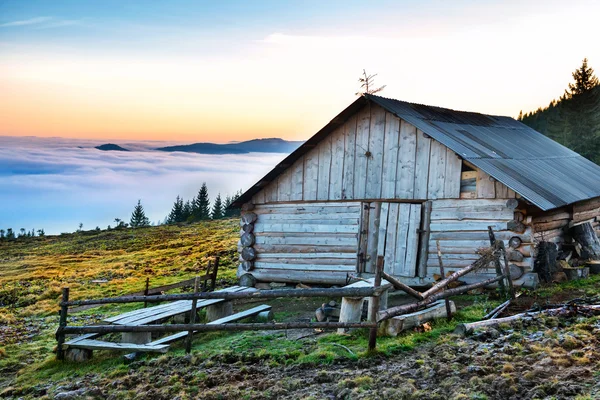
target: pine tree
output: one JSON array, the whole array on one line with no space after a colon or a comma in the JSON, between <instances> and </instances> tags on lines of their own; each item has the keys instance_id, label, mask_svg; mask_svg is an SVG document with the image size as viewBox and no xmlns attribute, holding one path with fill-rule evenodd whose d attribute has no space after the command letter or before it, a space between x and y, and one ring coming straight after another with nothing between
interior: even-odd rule
<instances>
[{"instance_id":1,"label":"pine tree","mask_svg":"<svg viewBox=\"0 0 600 400\"><path fill-rule=\"evenodd\" d=\"M230 217L239 216L240 214L240 209L234 208L230 208L231 204L233 204L242 194L243 193L241 189L238 192L234 193L234 195L230 197L228 196L226 200L226 203L224 207L224 216L226 217Z\"/></svg>"},{"instance_id":2,"label":"pine tree","mask_svg":"<svg viewBox=\"0 0 600 400\"><path fill-rule=\"evenodd\" d=\"M571 98L577 95L581 95L587 93L596 86L598 86L600 83L598 79L594 74L594 70L590 67L588 67L588 62L587 58L584 58L581 67L574 71L572 74L575 83L569 85L569 92L566 92L567 97Z\"/></svg>"},{"instance_id":3,"label":"pine tree","mask_svg":"<svg viewBox=\"0 0 600 400\"><path fill-rule=\"evenodd\" d=\"M45 236L45 232L44 229L40 229L36 232L39 234L37 235L41 237Z\"/></svg>"},{"instance_id":4,"label":"pine tree","mask_svg":"<svg viewBox=\"0 0 600 400\"><path fill-rule=\"evenodd\" d=\"M206 183L203 183L200 190L199 190L198 194L194 200L195 205L194 205L196 212L192 217L193 221L206 220L210 218L210 204L207 187Z\"/></svg>"},{"instance_id":5,"label":"pine tree","mask_svg":"<svg viewBox=\"0 0 600 400\"><path fill-rule=\"evenodd\" d=\"M146 215L142 205L141 204L141 200L139 200L133 211L130 220L130 226L134 228L148 226L149 224L149 220Z\"/></svg>"},{"instance_id":6,"label":"pine tree","mask_svg":"<svg viewBox=\"0 0 600 400\"><path fill-rule=\"evenodd\" d=\"M0 229L0 239L6 238L5 237L5 231L4 229Z\"/></svg>"},{"instance_id":7,"label":"pine tree","mask_svg":"<svg viewBox=\"0 0 600 400\"><path fill-rule=\"evenodd\" d=\"M185 203L182 210L182 218L181 216L182 221L180 222L190 221L192 216L192 208L193 208L191 203L189 200L185 202Z\"/></svg>"},{"instance_id":8,"label":"pine tree","mask_svg":"<svg viewBox=\"0 0 600 400\"><path fill-rule=\"evenodd\" d=\"M6 234L6 238L10 240L15 239L15 234L12 228L8 228Z\"/></svg>"},{"instance_id":9,"label":"pine tree","mask_svg":"<svg viewBox=\"0 0 600 400\"><path fill-rule=\"evenodd\" d=\"M183 204L183 199L179 196L177 196L176 200L170 213L167 218L166 223L168 224L172 224L177 223L182 221L183 209L184 205Z\"/></svg>"},{"instance_id":10,"label":"pine tree","mask_svg":"<svg viewBox=\"0 0 600 400\"><path fill-rule=\"evenodd\" d=\"M214 201L211 215L211 219L220 219L224 217L224 215L223 204L221 199L220 192L216 197Z\"/></svg>"}]
</instances>

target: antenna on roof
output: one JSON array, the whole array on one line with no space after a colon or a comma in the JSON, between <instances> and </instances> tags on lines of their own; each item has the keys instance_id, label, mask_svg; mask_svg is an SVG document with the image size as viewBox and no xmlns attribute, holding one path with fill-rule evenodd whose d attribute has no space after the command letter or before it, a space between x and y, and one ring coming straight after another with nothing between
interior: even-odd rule
<instances>
[{"instance_id":1,"label":"antenna on roof","mask_svg":"<svg viewBox=\"0 0 600 400\"><path fill-rule=\"evenodd\" d=\"M363 70L362 76L357 80L361 83L359 92L354 94L361 96L367 94L374 94L379 92L383 90L386 86L386 85L381 86L377 88L374 87L374 79L378 74L367 75L365 68Z\"/></svg>"}]
</instances>

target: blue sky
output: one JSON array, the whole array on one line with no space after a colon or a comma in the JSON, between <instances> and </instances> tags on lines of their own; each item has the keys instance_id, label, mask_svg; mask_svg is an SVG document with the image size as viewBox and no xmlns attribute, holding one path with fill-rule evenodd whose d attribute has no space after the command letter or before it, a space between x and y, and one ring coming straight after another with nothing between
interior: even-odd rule
<instances>
[{"instance_id":1,"label":"blue sky","mask_svg":"<svg viewBox=\"0 0 600 400\"><path fill-rule=\"evenodd\" d=\"M377 1L228 2L180 1L4 1L0 3L0 135L20 135L149 139L162 139L226 141L275 136L304 140L354 99L362 69L378 74L379 83L388 85L382 95L410 101L472 111L516 116L520 110L534 110L560 95L571 79L570 74L586 56L593 67L600 62L600 49L594 42L600 35L600 3L592 1Z\"/></svg>"}]
</instances>

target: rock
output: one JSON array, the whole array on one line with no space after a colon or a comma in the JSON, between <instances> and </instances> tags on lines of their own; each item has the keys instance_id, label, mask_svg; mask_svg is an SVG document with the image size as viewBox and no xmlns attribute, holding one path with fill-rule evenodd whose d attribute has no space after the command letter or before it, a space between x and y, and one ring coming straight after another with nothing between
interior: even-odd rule
<instances>
[{"instance_id":1,"label":"rock","mask_svg":"<svg viewBox=\"0 0 600 400\"><path fill-rule=\"evenodd\" d=\"M86 392L86 391L85 387L80 389L74 390L73 391L61 392L57 393L54 397L55 400L68 400L80 398L84 396Z\"/></svg>"},{"instance_id":2,"label":"rock","mask_svg":"<svg viewBox=\"0 0 600 400\"><path fill-rule=\"evenodd\" d=\"M65 354L67 360L75 362L83 362L87 361L91 359L93 355L93 351L88 349L86 349L68 348Z\"/></svg>"}]
</instances>

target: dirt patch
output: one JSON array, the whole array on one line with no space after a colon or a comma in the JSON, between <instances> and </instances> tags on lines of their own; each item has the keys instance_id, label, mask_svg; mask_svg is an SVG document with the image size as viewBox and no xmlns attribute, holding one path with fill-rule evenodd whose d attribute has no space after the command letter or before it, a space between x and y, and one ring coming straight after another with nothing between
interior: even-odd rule
<instances>
[{"instance_id":1,"label":"dirt patch","mask_svg":"<svg viewBox=\"0 0 600 400\"><path fill-rule=\"evenodd\" d=\"M387 357L377 356L351 361L347 360L327 365L282 365L258 356L252 357L248 354L233 354L208 360L195 356L175 357L167 355L156 359L134 362L120 376L109 378L97 375L88 375L85 380L77 382L58 382L34 389L27 393L5 392L4 396L42 397L54 398L61 393L76 391L87 398L204 399L279 399L284 398L345 399L491 399L574 398L581 395L600 396L600 385L597 374L600 369L600 322L599 318L560 320L553 318L543 318L509 329L484 331L467 338L449 335L443 343L423 345L414 350Z\"/></svg>"}]
</instances>

